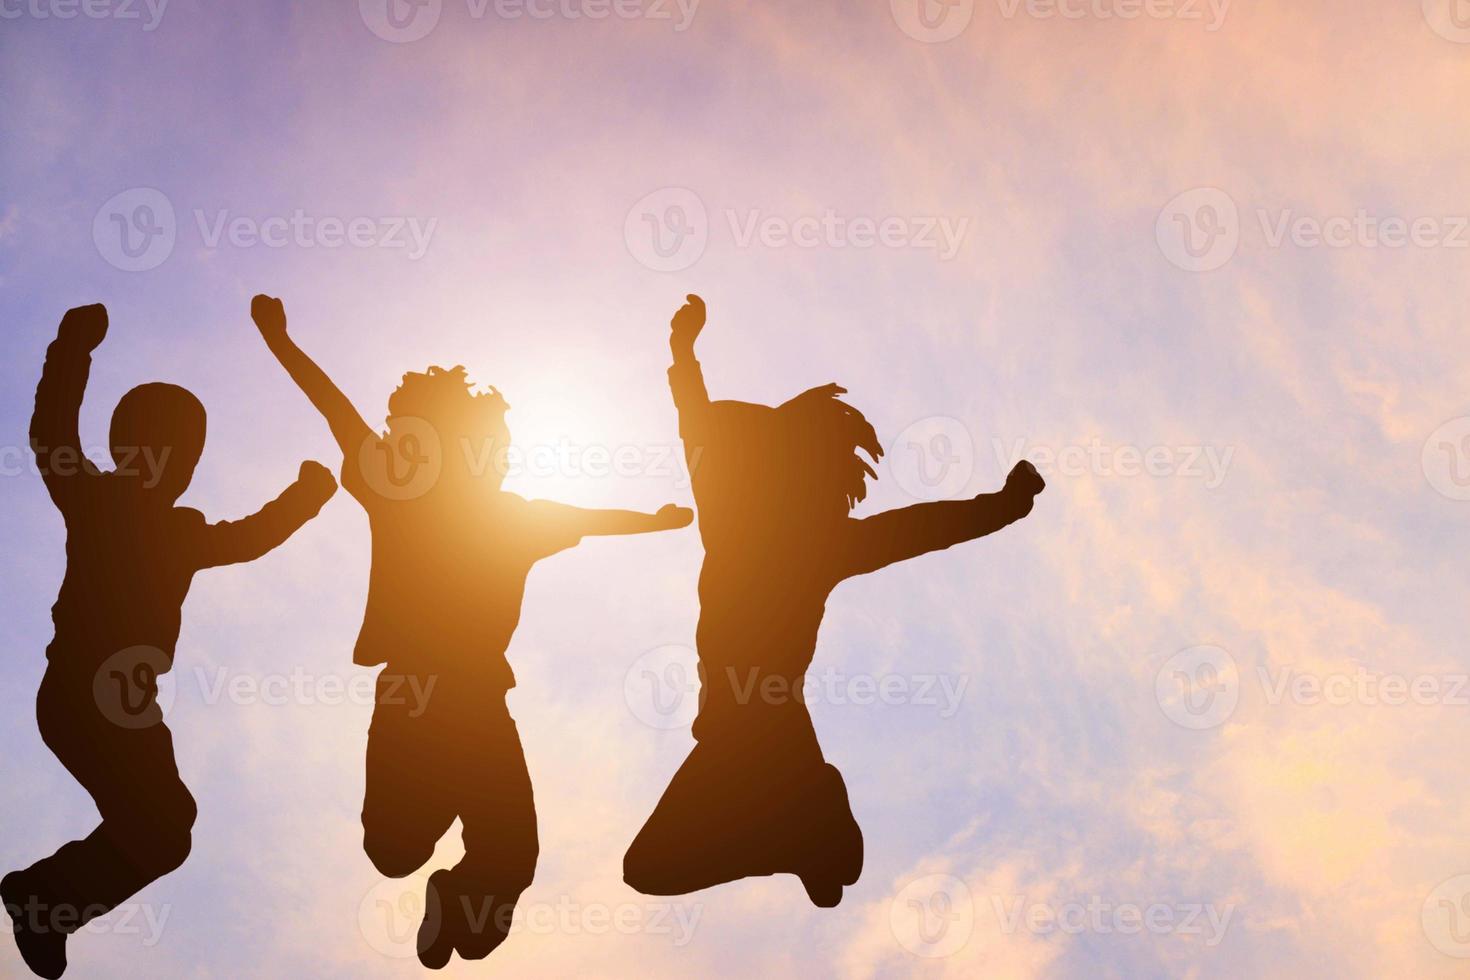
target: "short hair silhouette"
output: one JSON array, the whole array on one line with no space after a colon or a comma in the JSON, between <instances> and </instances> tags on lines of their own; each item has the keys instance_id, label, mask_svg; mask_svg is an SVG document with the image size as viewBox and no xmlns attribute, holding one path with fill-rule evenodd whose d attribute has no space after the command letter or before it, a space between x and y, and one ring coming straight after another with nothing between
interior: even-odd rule
<instances>
[{"instance_id":1,"label":"short hair silhouette","mask_svg":"<svg viewBox=\"0 0 1470 980\"><path fill-rule=\"evenodd\" d=\"M173 384L154 382L134 387L121 398L112 415L109 433L110 454L121 472L127 475L136 468L140 455L163 470L157 488L175 500L187 489L203 452L207 425L206 409L192 392Z\"/></svg>"}]
</instances>

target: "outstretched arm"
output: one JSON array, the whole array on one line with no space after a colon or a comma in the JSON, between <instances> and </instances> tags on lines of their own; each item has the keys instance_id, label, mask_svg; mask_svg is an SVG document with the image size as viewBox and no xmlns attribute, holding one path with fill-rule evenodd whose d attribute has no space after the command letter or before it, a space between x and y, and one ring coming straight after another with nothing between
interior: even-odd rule
<instances>
[{"instance_id":1,"label":"outstretched arm","mask_svg":"<svg viewBox=\"0 0 1470 980\"><path fill-rule=\"evenodd\" d=\"M80 443L78 417L89 375L92 353L104 340L108 327L107 311L102 304L69 309L60 324L57 337L48 348L41 378L36 391L34 412L30 423L29 438L41 474L50 495L59 509L66 510L83 481L97 475L97 469L84 455Z\"/></svg>"},{"instance_id":2,"label":"outstretched arm","mask_svg":"<svg viewBox=\"0 0 1470 980\"><path fill-rule=\"evenodd\" d=\"M606 536L648 533L681 528L691 525L693 518L692 510L672 504L665 505L654 514L620 509L588 509L547 501L535 501L530 504L535 509L538 523L554 533L575 539L587 536Z\"/></svg>"},{"instance_id":3,"label":"outstretched arm","mask_svg":"<svg viewBox=\"0 0 1470 980\"><path fill-rule=\"evenodd\" d=\"M705 423L710 402L700 366L694 354L694 345L706 322L706 308L703 300L697 295L689 294L685 305L676 313L671 322L670 346L673 359L668 375L675 405L679 413L680 434L686 445L686 455L697 448L694 444Z\"/></svg>"},{"instance_id":4,"label":"outstretched arm","mask_svg":"<svg viewBox=\"0 0 1470 980\"><path fill-rule=\"evenodd\" d=\"M252 301L251 315L268 347L288 373L326 420L345 458L355 458L365 440L374 435L350 401L323 370L302 351L287 334L286 317L282 303L279 299L258 294Z\"/></svg>"},{"instance_id":5,"label":"outstretched arm","mask_svg":"<svg viewBox=\"0 0 1470 980\"><path fill-rule=\"evenodd\" d=\"M282 544L303 525L316 515L336 491L336 483L330 472L319 463L307 461L301 465L298 479L279 496L254 514L240 520L215 523L204 528L196 564L200 569L255 560Z\"/></svg>"},{"instance_id":6,"label":"outstretched arm","mask_svg":"<svg viewBox=\"0 0 1470 980\"><path fill-rule=\"evenodd\" d=\"M869 573L891 564L991 534L1027 516L1031 511L1035 497L1044 487L1044 482L1031 463L1022 460L1011 472L1001 492L976 496L968 500L927 502L893 510L857 522L842 578Z\"/></svg>"},{"instance_id":7,"label":"outstretched arm","mask_svg":"<svg viewBox=\"0 0 1470 980\"><path fill-rule=\"evenodd\" d=\"M682 528L692 523L693 511L669 503L653 514L624 510L586 509L545 500L527 501L529 523L536 553L545 557L574 546L584 537L637 534Z\"/></svg>"}]
</instances>

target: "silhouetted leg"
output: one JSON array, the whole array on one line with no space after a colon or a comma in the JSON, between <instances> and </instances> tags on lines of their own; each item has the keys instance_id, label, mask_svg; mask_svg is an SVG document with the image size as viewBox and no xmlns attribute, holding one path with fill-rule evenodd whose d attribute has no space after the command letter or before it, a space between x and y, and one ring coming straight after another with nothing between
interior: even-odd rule
<instances>
[{"instance_id":1,"label":"silhouetted leg","mask_svg":"<svg viewBox=\"0 0 1470 980\"><path fill-rule=\"evenodd\" d=\"M791 872L801 877L815 903L830 906L840 899L841 887L856 881L862 862L862 836L851 813L840 774L824 761L804 709L799 711L752 714L742 719L742 729L703 739L678 771L653 813L625 855L624 878L629 885L646 894L682 894L745 877Z\"/></svg>"},{"instance_id":2,"label":"silhouetted leg","mask_svg":"<svg viewBox=\"0 0 1470 980\"><path fill-rule=\"evenodd\" d=\"M116 725L99 714L89 676L80 681L53 667L48 671L38 696L37 715L44 742L93 798L103 821L87 838L64 845L54 855L7 877L0 889L17 925L17 942L31 967L44 976L58 975L65 965L65 937L123 902L150 883L182 865L191 848L191 830L198 811L193 798L178 776L169 729L161 721L135 728Z\"/></svg>"},{"instance_id":3,"label":"silhouetted leg","mask_svg":"<svg viewBox=\"0 0 1470 980\"><path fill-rule=\"evenodd\" d=\"M431 903L436 902L442 919L432 935L427 926L420 938L420 961L429 968L441 968L455 949L466 959L483 959L507 937L518 897L532 882L539 852L533 791L517 729L503 703L490 695L467 708L458 740L461 770L458 780L465 855L456 867L436 872L430 878Z\"/></svg>"},{"instance_id":4,"label":"silhouetted leg","mask_svg":"<svg viewBox=\"0 0 1470 980\"><path fill-rule=\"evenodd\" d=\"M374 711L366 748L366 778L363 808L364 850L381 873L392 878L406 877L424 865L456 816L452 791L454 774L445 762L449 715L438 687L406 684L389 666L379 677ZM429 699L421 704L414 691L430 690Z\"/></svg>"}]
</instances>

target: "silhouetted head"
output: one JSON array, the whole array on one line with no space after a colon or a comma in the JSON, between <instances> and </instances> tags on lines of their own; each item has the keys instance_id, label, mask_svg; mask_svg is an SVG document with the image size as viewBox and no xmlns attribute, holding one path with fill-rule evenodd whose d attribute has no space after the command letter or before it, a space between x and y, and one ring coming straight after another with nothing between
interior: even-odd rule
<instances>
[{"instance_id":1,"label":"silhouetted head","mask_svg":"<svg viewBox=\"0 0 1470 980\"><path fill-rule=\"evenodd\" d=\"M835 520L846 516L866 495L866 478L878 476L863 453L876 462L884 454L874 430L859 411L839 399L845 390L834 384L809 390L776 407L729 401L711 403L710 437L695 465L702 527L707 516L717 523L757 520L767 525L791 522L802 524Z\"/></svg>"},{"instance_id":2,"label":"silhouetted head","mask_svg":"<svg viewBox=\"0 0 1470 980\"><path fill-rule=\"evenodd\" d=\"M389 398L389 436L406 434L427 423L438 441L445 476L487 479L497 488L504 479L506 454L510 445L510 435L505 418L509 406L498 390L476 391L463 366L446 369L432 365L424 373L411 372L404 375L402 382Z\"/></svg>"},{"instance_id":3,"label":"silhouetted head","mask_svg":"<svg viewBox=\"0 0 1470 980\"><path fill-rule=\"evenodd\" d=\"M203 405L190 391L176 385L154 382L135 387L123 396L113 413L109 435L110 449L118 476L140 480L143 489L161 494L169 501L176 500L188 487L203 450L206 432L206 413Z\"/></svg>"}]
</instances>

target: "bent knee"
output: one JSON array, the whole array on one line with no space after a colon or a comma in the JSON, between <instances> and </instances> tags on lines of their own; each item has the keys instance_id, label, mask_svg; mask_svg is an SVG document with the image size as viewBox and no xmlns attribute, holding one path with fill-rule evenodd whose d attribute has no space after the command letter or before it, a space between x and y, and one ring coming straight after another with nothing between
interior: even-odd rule
<instances>
[{"instance_id":1,"label":"bent knee","mask_svg":"<svg viewBox=\"0 0 1470 980\"><path fill-rule=\"evenodd\" d=\"M406 843L397 837L372 830L365 830L363 841L364 851L380 873L389 878L405 878L425 865L433 855L433 845Z\"/></svg>"},{"instance_id":2,"label":"bent knee","mask_svg":"<svg viewBox=\"0 0 1470 980\"><path fill-rule=\"evenodd\" d=\"M623 862L623 879L625 883L640 893L650 895L664 895L681 894L683 890L671 872L649 848L639 846L636 841L625 855Z\"/></svg>"}]
</instances>

